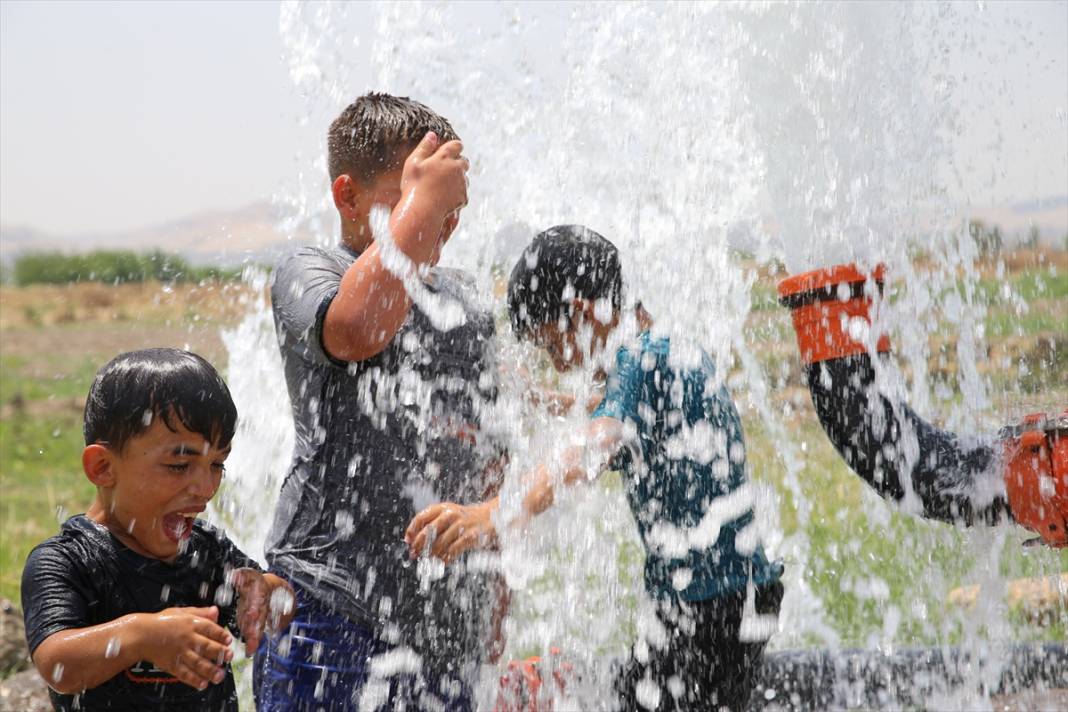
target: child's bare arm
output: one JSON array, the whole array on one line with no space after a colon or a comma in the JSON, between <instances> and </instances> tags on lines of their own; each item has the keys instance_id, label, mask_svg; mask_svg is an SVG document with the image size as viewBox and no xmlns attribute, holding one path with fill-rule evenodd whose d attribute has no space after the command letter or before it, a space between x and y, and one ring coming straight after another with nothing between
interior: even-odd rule
<instances>
[{"instance_id":1,"label":"child's bare arm","mask_svg":"<svg viewBox=\"0 0 1068 712\"><path fill-rule=\"evenodd\" d=\"M580 481L596 479L623 445L623 425L619 420L609 417L601 417L590 421L586 429L584 441L568 448L561 457L561 466L556 468L544 463L537 466L527 478L528 483L523 499L522 515L526 518L536 516L550 507L554 501L556 481L568 486ZM559 472L558 478L555 471Z\"/></svg>"},{"instance_id":2,"label":"child's bare arm","mask_svg":"<svg viewBox=\"0 0 1068 712\"><path fill-rule=\"evenodd\" d=\"M582 442L566 449L558 467L543 463L536 466L526 478L528 483L524 493L519 524L543 512L553 504L557 482L569 486L580 481L593 479L600 474L623 445L624 435L623 424L615 418L599 417L589 422ZM415 516L406 531L405 540L413 557L418 556L429 545L431 554L448 563L467 550L492 546L496 541L496 531L493 520L499 507L499 496L483 502L471 505L441 503L429 506Z\"/></svg>"},{"instance_id":3,"label":"child's bare arm","mask_svg":"<svg viewBox=\"0 0 1068 712\"><path fill-rule=\"evenodd\" d=\"M441 245L458 223L457 212L466 202L466 180L467 160L461 156L462 144L458 141L451 141L439 146L439 139L432 133L428 133L405 162L401 183L401 198L391 215L389 225L393 243L409 264L407 270L397 264L398 256L385 253L377 240L347 270L325 316L323 327L323 344L331 356L346 361L361 361L372 357L382 351L405 321L411 304L404 282L410 270L423 268L435 260Z\"/></svg>"},{"instance_id":4,"label":"child's bare arm","mask_svg":"<svg viewBox=\"0 0 1068 712\"><path fill-rule=\"evenodd\" d=\"M218 610L215 606L206 608L172 608L153 614L142 613L130 614L104 624L56 632L39 644L32 656L36 668L49 685L60 694L73 694L99 686L139 661L146 660L188 685L200 689L222 682L225 676L223 664L232 658L230 634L217 624Z\"/></svg>"}]
</instances>

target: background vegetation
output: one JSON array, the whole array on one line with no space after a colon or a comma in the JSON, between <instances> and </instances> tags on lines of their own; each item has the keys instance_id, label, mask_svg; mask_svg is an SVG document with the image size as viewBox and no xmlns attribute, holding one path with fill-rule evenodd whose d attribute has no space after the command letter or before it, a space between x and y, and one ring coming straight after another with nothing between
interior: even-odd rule
<instances>
[{"instance_id":1,"label":"background vegetation","mask_svg":"<svg viewBox=\"0 0 1068 712\"><path fill-rule=\"evenodd\" d=\"M154 281L163 282L199 282L207 280L221 280L232 281L240 278L241 270L192 266L185 258L158 250L139 252L128 250L98 250L81 254L67 254L59 252L31 252L19 256L11 269L11 278L15 285L22 286L37 284L63 284L83 282L97 282L113 284Z\"/></svg>"}]
</instances>

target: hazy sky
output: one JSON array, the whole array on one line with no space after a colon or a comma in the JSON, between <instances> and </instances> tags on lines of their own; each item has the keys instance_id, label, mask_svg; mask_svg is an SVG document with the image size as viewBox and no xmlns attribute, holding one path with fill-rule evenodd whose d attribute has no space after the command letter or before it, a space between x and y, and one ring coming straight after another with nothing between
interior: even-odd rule
<instances>
[{"instance_id":1,"label":"hazy sky","mask_svg":"<svg viewBox=\"0 0 1068 712\"><path fill-rule=\"evenodd\" d=\"M0 218L6 225L26 225L56 233L85 233L139 227L214 208L233 208L270 197L303 166L295 166L298 149L308 150L322 126L300 126L303 105L282 63L278 5L273 2L22 2L0 1ZM992 49L1005 36L1013 43L1008 60L984 69L984 91L965 99L976 116L958 143L972 159L959 165L967 174L967 198L980 203L1068 194L1068 2L1031 2L990 5L993 26L1007 29L988 38ZM355 34L371 32L371 9L359 5L348 12ZM366 77L355 65L353 96L366 87ZM370 43L364 40L345 60L357 62Z\"/></svg>"},{"instance_id":2,"label":"hazy sky","mask_svg":"<svg viewBox=\"0 0 1068 712\"><path fill-rule=\"evenodd\" d=\"M283 67L277 2L30 2L0 2L0 171L0 202L4 224L25 224L55 232L108 230L140 226L211 208L231 208L269 198L293 166L295 152L305 133L297 124L301 104Z\"/></svg>"}]
</instances>

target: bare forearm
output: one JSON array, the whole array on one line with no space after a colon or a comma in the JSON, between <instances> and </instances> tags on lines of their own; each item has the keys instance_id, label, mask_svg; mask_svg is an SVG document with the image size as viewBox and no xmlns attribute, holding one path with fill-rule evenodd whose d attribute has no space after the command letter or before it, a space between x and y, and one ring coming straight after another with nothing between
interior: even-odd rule
<instances>
[{"instance_id":1,"label":"bare forearm","mask_svg":"<svg viewBox=\"0 0 1068 712\"><path fill-rule=\"evenodd\" d=\"M38 671L53 689L62 694L71 694L97 687L144 658L142 649L144 614L131 614L104 624L78 629L65 630L54 634L41 643L34 652L33 661Z\"/></svg>"},{"instance_id":2,"label":"bare forearm","mask_svg":"<svg viewBox=\"0 0 1068 712\"><path fill-rule=\"evenodd\" d=\"M413 276L413 272L428 265L433 256L445 217L438 208L421 204L413 191L392 213L390 223L393 246L385 247L376 241L352 264L343 276L338 292L327 313L324 328L324 344L331 355L349 361L365 360L381 352L392 339L407 317L411 302L404 280ZM386 255L383 250L397 249L400 254Z\"/></svg>"},{"instance_id":3,"label":"bare forearm","mask_svg":"<svg viewBox=\"0 0 1068 712\"><path fill-rule=\"evenodd\" d=\"M523 500L523 510L526 515L532 517L548 509L554 502L554 486L557 481L568 487L578 482L591 480L598 475L621 446L622 438L622 424L613 418L601 417L590 422L584 434L582 442L569 448L562 454L557 470L559 477L554 477L554 470L547 464L538 465L529 477Z\"/></svg>"}]
</instances>

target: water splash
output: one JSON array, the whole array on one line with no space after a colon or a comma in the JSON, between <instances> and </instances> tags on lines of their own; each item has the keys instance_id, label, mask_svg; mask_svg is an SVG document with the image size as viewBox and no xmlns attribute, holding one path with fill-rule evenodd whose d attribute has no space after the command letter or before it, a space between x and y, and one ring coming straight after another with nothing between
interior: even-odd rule
<instances>
[{"instance_id":1,"label":"water splash","mask_svg":"<svg viewBox=\"0 0 1068 712\"><path fill-rule=\"evenodd\" d=\"M886 263L895 277L895 301L881 316L893 337L900 367L879 371L880 388L903 394L916 410L963 431L989 431L1007 417L978 366L984 357L984 302L977 297L976 244L964 228L952 201L966 164L954 152L953 138L972 120L955 57L976 42L974 26L989 22L980 10L955 5L870 3L607 5L496 5L381 4L360 14L336 3L283 3L280 24L288 70L299 95L300 121L319 137L340 108L368 88L415 97L453 119L472 161L470 203L443 259L471 271L488 295L535 230L555 224L586 223L621 246L631 299L642 299L666 335L695 337L714 356L752 427L748 435L776 448L750 464L762 488L757 509L766 546L787 560L787 592L776 646L859 644L889 651L901 642L1012 641L1004 600L1006 552L1017 547L1021 535L1004 529L964 533L898 516L870 491L835 482L838 509L828 505L813 472L827 461L821 436L796 416L808 406L789 395L790 360L797 357L784 317L751 313L756 270L799 270L841 262ZM560 644L591 673L576 699L599 700L612 673L605 661L622 656L637 637L655 634L655 619L640 583L641 549L618 484L570 495L520 539L502 538L501 566L517 593L507 627L510 656L541 652ZM292 429L269 311L261 303L225 341L230 354L229 379L242 419L228 475L240 485L220 505L239 542L258 554L292 444ZM322 139L319 153L298 158L297 182L280 195L290 232L310 228L324 245L334 241ZM494 426L510 431L517 470L575 422L549 420L520 406L515 391L505 396ZM961 580L986 582L976 615L944 610L945 593ZM944 332L960 369L946 378L932 378L930 333ZM949 707L988 703L980 669ZM914 575L906 582L857 557L876 550ZM1042 551L1029 555L1028 570L1051 573L1068 568L1066 560ZM528 364L532 355L503 336L503 359ZM845 620L879 619L876 625L843 624L842 605L869 612ZM618 612L616 626L596 625L606 608ZM374 81L359 86L356 69Z\"/></svg>"}]
</instances>

